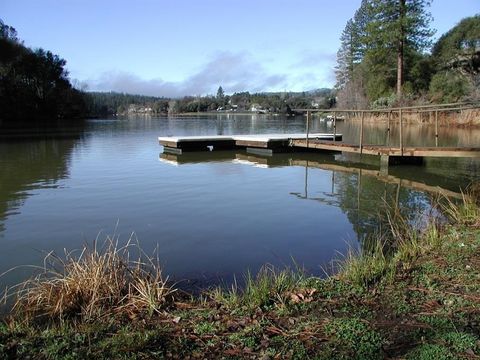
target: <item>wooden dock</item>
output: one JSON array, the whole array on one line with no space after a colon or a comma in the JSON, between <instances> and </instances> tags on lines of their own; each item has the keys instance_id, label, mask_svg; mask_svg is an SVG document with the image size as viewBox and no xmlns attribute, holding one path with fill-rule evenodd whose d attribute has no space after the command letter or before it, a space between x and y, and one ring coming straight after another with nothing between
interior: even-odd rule
<instances>
[{"instance_id":1,"label":"wooden dock","mask_svg":"<svg viewBox=\"0 0 480 360\"><path fill-rule=\"evenodd\" d=\"M280 152L293 151L292 142L299 139L320 140L338 141L342 140L342 134L312 133L308 135L299 133L300 134L263 134L251 135L209 136L161 137L158 138L159 143L164 147L164 152L178 154L191 151L202 151L223 150L246 149L250 152L256 152L264 154L270 154L274 152Z\"/></svg>"},{"instance_id":2,"label":"wooden dock","mask_svg":"<svg viewBox=\"0 0 480 360\"><path fill-rule=\"evenodd\" d=\"M480 158L480 147L414 147L410 146L402 147L395 147L379 145L348 144L341 141L342 135L338 134L312 133L307 136L303 134L271 134L249 135L213 136L158 137L159 143L163 146L166 153L181 154L185 152L197 151L230 150L247 149L247 152L265 155L270 155L275 152L296 152L300 151L341 152L380 156L382 164L387 165L406 163L421 163L424 157L457 157Z\"/></svg>"},{"instance_id":3,"label":"wooden dock","mask_svg":"<svg viewBox=\"0 0 480 360\"><path fill-rule=\"evenodd\" d=\"M310 140L308 143L305 139L297 139L292 141L292 146L296 147L314 149L353 153L382 156L400 156L423 157L480 157L480 148L472 147L414 147L408 146L403 148L380 145L366 145L362 146L349 144Z\"/></svg>"},{"instance_id":4,"label":"wooden dock","mask_svg":"<svg viewBox=\"0 0 480 360\"><path fill-rule=\"evenodd\" d=\"M438 129L439 125L438 118L439 113L471 110L480 110L480 106L476 104L443 104L439 105L426 105L422 106L373 110L304 109L296 110L306 113L306 126L305 133L287 134L272 134L250 135L166 137L158 137L159 143L164 146L164 152L176 154L192 151L201 151L245 149L250 153L265 155L270 155L274 152L300 152L308 151L331 152L341 152L380 156L380 165L385 166L404 163L422 163L424 157L457 157L480 158L480 147L446 147L438 146ZM435 146L405 146L403 134L404 112L429 112L435 119ZM399 146L395 147L384 144L366 144L364 140L364 118L367 113L375 114L386 113L388 120L388 136L391 129L390 125L394 122L399 122ZM336 133L337 114L360 114L360 129L357 143L342 143L342 135ZM332 112L333 133L310 133L310 123L313 112Z\"/></svg>"}]
</instances>

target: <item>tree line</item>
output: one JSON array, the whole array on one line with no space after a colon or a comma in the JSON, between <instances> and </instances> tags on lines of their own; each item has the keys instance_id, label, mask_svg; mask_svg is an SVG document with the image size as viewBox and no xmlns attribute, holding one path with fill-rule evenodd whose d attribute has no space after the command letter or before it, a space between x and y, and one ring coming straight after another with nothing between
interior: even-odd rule
<instances>
[{"instance_id":1,"label":"tree line","mask_svg":"<svg viewBox=\"0 0 480 360\"><path fill-rule=\"evenodd\" d=\"M73 88L68 78L68 73L65 67L66 61L58 56L41 48L33 50L24 46L22 42L18 39L16 30L12 27L5 24L0 19L0 123L5 122L18 121L41 122L62 119L71 119L84 117L86 113L84 95L79 91Z\"/></svg>"},{"instance_id":2,"label":"tree line","mask_svg":"<svg viewBox=\"0 0 480 360\"><path fill-rule=\"evenodd\" d=\"M252 112L287 114L294 114L293 109L304 108L331 108L335 103L335 95L332 89L325 88L306 92L265 92L261 93L237 92L227 96L220 85L216 95L196 96L186 96L182 98L170 98L135 95L113 92L89 92L85 94L88 113L92 116L97 116L139 114L173 114L207 112Z\"/></svg>"},{"instance_id":3,"label":"tree line","mask_svg":"<svg viewBox=\"0 0 480 360\"><path fill-rule=\"evenodd\" d=\"M338 106L345 108L363 108L389 106L417 102L450 102L468 99L479 99L480 47L480 15L466 18L432 44L434 31L430 26L432 18L428 10L431 0L363 0L351 19L347 22L340 38L341 46L337 53L336 84Z\"/></svg>"}]
</instances>

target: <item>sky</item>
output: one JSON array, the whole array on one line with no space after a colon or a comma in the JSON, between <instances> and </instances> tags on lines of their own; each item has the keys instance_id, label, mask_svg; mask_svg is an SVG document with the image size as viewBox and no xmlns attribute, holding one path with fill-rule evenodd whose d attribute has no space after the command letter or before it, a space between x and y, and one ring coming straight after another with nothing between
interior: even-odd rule
<instances>
[{"instance_id":1,"label":"sky","mask_svg":"<svg viewBox=\"0 0 480 360\"><path fill-rule=\"evenodd\" d=\"M215 94L220 85L227 94L243 91L257 92L270 91L302 91L333 86L335 82L334 68L341 32L360 4L361 0L140 0L133 1L116 0L0 0L0 19L17 30L19 38L29 47L47 49L67 60L67 67L73 84L88 90L113 91L168 97ZM430 10L433 17L431 27L437 30L436 39L465 17L480 13L480 0L433 0Z\"/></svg>"}]
</instances>

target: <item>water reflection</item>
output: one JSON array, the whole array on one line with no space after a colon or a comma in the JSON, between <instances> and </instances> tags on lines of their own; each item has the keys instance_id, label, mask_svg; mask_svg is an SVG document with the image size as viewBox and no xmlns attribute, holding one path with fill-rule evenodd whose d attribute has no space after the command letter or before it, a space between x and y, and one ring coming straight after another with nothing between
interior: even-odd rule
<instances>
[{"instance_id":1,"label":"water reflection","mask_svg":"<svg viewBox=\"0 0 480 360\"><path fill-rule=\"evenodd\" d=\"M43 257L37 250L62 252L64 248L77 249L97 236L101 230L110 235L118 222L117 232L125 242L133 231L147 253L158 247L165 272L175 278L229 279L249 269L253 272L266 262L281 266L289 263L292 257L315 273L322 274L321 266L329 263L337 252L344 252L348 243L356 245L376 224L376 214L382 197L386 196L411 210L418 206L429 207L428 192L437 190L437 186L454 193L480 175L479 162L472 159L427 159L425 166L404 166L389 169L388 174L379 172L378 159L346 155L298 154L280 154L268 157L241 152L223 151L184 154L180 156L161 154L158 162L158 136L187 135L282 133L301 132L305 127L305 119L301 117L287 119L261 115L255 117L222 114L217 116L200 117L141 118L89 121L82 130L56 130L22 139L17 134L0 132L0 238L3 246L0 255L0 273L14 266L22 264L41 264ZM357 138L358 124L337 124L346 137ZM314 119L311 131L326 132L326 124ZM384 139L384 128L372 129L372 141ZM469 139L460 135L461 141L475 140L475 134ZM8 281L1 277L0 287Z\"/></svg>"},{"instance_id":2,"label":"water reflection","mask_svg":"<svg viewBox=\"0 0 480 360\"><path fill-rule=\"evenodd\" d=\"M26 199L42 189L53 189L59 186L59 181L69 176L70 159L73 150L78 142L82 137L82 130L77 127L68 129L61 128L55 133L50 127L48 132L39 132L35 129L24 129L20 132L16 129L9 132L8 142L5 138L0 144L0 237L3 237L4 223L8 217L19 213ZM4 131L1 135L6 135Z\"/></svg>"},{"instance_id":3,"label":"water reflection","mask_svg":"<svg viewBox=\"0 0 480 360\"><path fill-rule=\"evenodd\" d=\"M450 189L438 186L438 177L428 171L429 167L413 166L400 177L398 169L390 172L368 163L351 162L351 158L340 155L326 154L297 153L287 154L276 154L272 156L262 156L241 151L186 152L180 155L160 153L159 158L162 162L177 166L188 164L196 164L210 162L228 162L268 168L292 166L304 168L303 191L293 191L289 193L299 199L314 201L327 206L333 206L341 209L348 218L354 229L359 242L363 243L364 239L374 232L378 230L381 213L385 207L398 208L413 219L417 215L430 211L432 196L440 195L458 199L462 197L458 183L452 184ZM317 173L311 173L315 168L331 173L323 179L329 179L328 192L323 185L316 189Z\"/></svg>"}]
</instances>

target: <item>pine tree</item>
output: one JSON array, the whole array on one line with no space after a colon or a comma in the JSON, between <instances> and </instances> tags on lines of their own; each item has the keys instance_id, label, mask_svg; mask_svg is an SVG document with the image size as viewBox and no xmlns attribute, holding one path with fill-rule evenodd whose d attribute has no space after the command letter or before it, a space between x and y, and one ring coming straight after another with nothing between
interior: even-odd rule
<instances>
[{"instance_id":1,"label":"pine tree","mask_svg":"<svg viewBox=\"0 0 480 360\"><path fill-rule=\"evenodd\" d=\"M217 96L216 96L219 100L224 98L225 94L224 95L224 91L222 87L223 86L219 86L218 90L217 91Z\"/></svg>"},{"instance_id":2,"label":"pine tree","mask_svg":"<svg viewBox=\"0 0 480 360\"><path fill-rule=\"evenodd\" d=\"M351 18L347 23L343 31L340 39L341 41L341 46L337 53L337 64L335 68L336 80L337 80L336 87L338 89L343 89L346 85L352 79L354 66L354 27L355 29L354 23Z\"/></svg>"},{"instance_id":3,"label":"pine tree","mask_svg":"<svg viewBox=\"0 0 480 360\"><path fill-rule=\"evenodd\" d=\"M362 0L361 6L359 8L355 13L353 18L348 21L343 31L340 39L341 43L341 46L337 53L337 65L335 68L337 82L336 87L338 89L343 89L349 81L352 81L355 67L362 62L367 47L366 38L366 31L369 20L369 0Z\"/></svg>"},{"instance_id":4,"label":"pine tree","mask_svg":"<svg viewBox=\"0 0 480 360\"><path fill-rule=\"evenodd\" d=\"M409 51L420 52L426 49L431 44L430 39L434 32L428 26L431 20L431 15L426 11L431 2L430 0L370 0L372 18L368 24L366 29L367 36L366 41L368 45L367 50L382 58L392 53L396 55L396 89L397 97L401 98L405 72L404 66L405 62L405 56Z\"/></svg>"}]
</instances>

